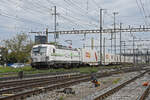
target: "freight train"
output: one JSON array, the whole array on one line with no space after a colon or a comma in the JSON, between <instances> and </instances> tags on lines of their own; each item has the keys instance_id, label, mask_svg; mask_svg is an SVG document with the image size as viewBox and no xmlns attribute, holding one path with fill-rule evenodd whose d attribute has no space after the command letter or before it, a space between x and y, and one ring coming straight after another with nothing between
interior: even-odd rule
<instances>
[{"instance_id":1,"label":"freight train","mask_svg":"<svg viewBox=\"0 0 150 100\"><path fill-rule=\"evenodd\" d=\"M33 46L33 47L31 51L31 55L32 63L31 62L32 67L37 68L63 68L61 67L69 68L73 67L88 66L98 66L100 64L100 60L99 53L98 51L94 49L76 48L76 49L60 45L54 46L56 45L46 44L40 44ZM105 65L114 64L114 63L116 64L120 62L120 56L118 55L108 54L104 54L102 58L102 63ZM133 60L129 59L125 61L127 62L131 62ZM123 58L124 57L121 57L122 61L124 61Z\"/></svg>"}]
</instances>

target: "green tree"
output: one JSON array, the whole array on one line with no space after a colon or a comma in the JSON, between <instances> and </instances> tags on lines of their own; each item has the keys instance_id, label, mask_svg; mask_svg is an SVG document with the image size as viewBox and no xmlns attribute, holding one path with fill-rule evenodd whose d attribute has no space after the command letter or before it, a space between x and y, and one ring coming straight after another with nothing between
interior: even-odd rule
<instances>
[{"instance_id":1,"label":"green tree","mask_svg":"<svg viewBox=\"0 0 150 100\"><path fill-rule=\"evenodd\" d=\"M18 34L10 39L2 41L4 42L5 49L6 48L8 49L7 62L11 63L22 62L28 62L30 59L29 60L30 56L30 52L33 45L33 41L29 38L29 36L23 33L22 34Z\"/></svg>"},{"instance_id":2,"label":"green tree","mask_svg":"<svg viewBox=\"0 0 150 100\"><path fill-rule=\"evenodd\" d=\"M5 64L5 63L7 60L8 50L6 48L2 47L0 47L0 64L3 64L1 65Z\"/></svg>"}]
</instances>

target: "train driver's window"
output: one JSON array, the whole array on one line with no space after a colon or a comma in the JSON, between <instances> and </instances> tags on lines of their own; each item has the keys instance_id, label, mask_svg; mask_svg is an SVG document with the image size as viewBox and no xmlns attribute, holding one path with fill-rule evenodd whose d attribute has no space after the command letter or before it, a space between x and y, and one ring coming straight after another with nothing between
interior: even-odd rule
<instances>
[{"instance_id":1,"label":"train driver's window","mask_svg":"<svg viewBox=\"0 0 150 100\"><path fill-rule=\"evenodd\" d=\"M55 53L55 49L53 49L53 53Z\"/></svg>"}]
</instances>

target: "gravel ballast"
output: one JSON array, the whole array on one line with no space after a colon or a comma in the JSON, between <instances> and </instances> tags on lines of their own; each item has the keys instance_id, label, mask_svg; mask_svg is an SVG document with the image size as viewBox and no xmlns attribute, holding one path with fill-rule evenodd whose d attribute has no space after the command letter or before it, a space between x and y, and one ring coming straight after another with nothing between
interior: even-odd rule
<instances>
[{"instance_id":1,"label":"gravel ballast","mask_svg":"<svg viewBox=\"0 0 150 100\"><path fill-rule=\"evenodd\" d=\"M66 94L62 92L59 92L64 90L62 89L57 90L46 92L48 93L43 93L36 96L37 95L35 95L31 97L27 98L27 100L93 100L91 99L95 97L95 94L99 94L99 92L101 92L108 88L109 87L116 85L132 78L139 74L138 72L133 72L129 73L124 73L115 75L108 77L100 78L99 80L101 84L100 87L94 87L94 84L90 82L87 82L81 83L77 85L71 86L68 88L72 88L75 93L76 94Z\"/></svg>"}]
</instances>

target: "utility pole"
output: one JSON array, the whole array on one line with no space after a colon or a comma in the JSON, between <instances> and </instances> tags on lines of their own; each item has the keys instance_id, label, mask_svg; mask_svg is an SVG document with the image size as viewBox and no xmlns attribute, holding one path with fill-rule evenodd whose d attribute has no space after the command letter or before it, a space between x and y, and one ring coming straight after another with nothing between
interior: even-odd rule
<instances>
[{"instance_id":1,"label":"utility pole","mask_svg":"<svg viewBox=\"0 0 150 100\"><path fill-rule=\"evenodd\" d=\"M86 34L84 34L84 42L83 46L84 50L85 48L86 44L85 46L86 38Z\"/></svg>"},{"instance_id":2,"label":"utility pole","mask_svg":"<svg viewBox=\"0 0 150 100\"><path fill-rule=\"evenodd\" d=\"M104 66L105 64L105 38L104 36L103 48L103 52L104 62Z\"/></svg>"},{"instance_id":3,"label":"utility pole","mask_svg":"<svg viewBox=\"0 0 150 100\"><path fill-rule=\"evenodd\" d=\"M112 53L112 44L113 40L112 42L113 38L113 32L111 30L111 55Z\"/></svg>"},{"instance_id":4,"label":"utility pole","mask_svg":"<svg viewBox=\"0 0 150 100\"><path fill-rule=\"evenodd\" d=\"M124 41L124 64L126 62L125 51L125 47L126 45Z\"/></svg>"},{"instance_id":5,"label":"utility pole","mask_svg":"<svg viewBox=\"0 0 150 100\"><path fill-rule=\"evenodd\" d=\"M55 20L54 25L55 23L55 29L54 27L55 31L54 29L55 33L54 37L55 39L55 44L56 42L56 37L57 39L56 30L56 26L57 28L56 23L57 23L56 20L57 20L56 17L57 19L56 14L56 6L54 6L54 12Z\"/></svg>"},{"instance_id":6,"label":"utility pole","mask_svg":"<svg viewBox=\"0 0 150 100\"><path fill-rule=\"evenodd\" d=\"M143 55L142 50L141 48L141 63L143 62L142 58L143 60Z\"/></svg>"},{"instance_id":7,"label":"utility pole","mask_svg":"<svg viewBox=\"0 0 150 100\"><path fill-rule=\"evenodd\" d=\"M54 6L54 14L51 15L54 15L54 36L55 44L57 42L57 38L59 38L59 34L56 34L57 26L57 15L56 11L57 13L56 6Z\"/></svg>"},{"instance_id":8,"label":"utility pole","mask_svg":"<svg viewBox=\"0 0 150 100\"><path fill-rule=\"evenodd\" d=\"M139 62L139 49L137 47L137 65Z\"/></svg>"},{"instance_id":9,"label":"utility pole","mask_svg":"<svg viewBox=\"0 0 150 100\"><path fill-rule=\"evenodd\" d=\"M120 23L120 62L121 64L121 59L122 51L121 53L122 47L121 43L122 39L121 32L122 27L122 23Z\"/></svg>"},{"instance_id":10,"label":"utility pole","mask_svg":"<svg viewBox=\"0 0 150 100\"><path fill-rule=\"evenodd\" d=\"M102 15L102 11L105 9L100 9L100 63L102 66L102 28L103 30L102 25L102 19L103 21Z\"/></svg>"},{"instance_id":11,"label":"utility pole","mask_svg":"<svg viewBox=\"0 0 150 100\"><path fill-rule=\"evenodd\" d=\"M148 64L149 62L149 48L147 52L148 54Z\"/></svg>"},{"instance_id":12,"label":"utility pole","mask_svg":"<svg viewBox=\"0 0 150 100\"><path fill-rule=\"evenodd\" d=\"M46 43L48 43L48 28L46 28Z\"/></svg>"},{"instance_id":13,"label":"utility pole","mask_svg":"<svg viewBox=\"0 0 150 100\"><path fill-rule=\"evenodd\" d=\"M147 48L146 55L146 65L148 62L148 50Z\"/></svg>"},{"instance_id":14,"label":"utility pole","mask_svg":"<svg viewBox=\"0 0 150 100\"><path fill-rule=\"evenodd\" d=\"M91 41L91 48L93 51L94 47L94 38L92 36Z\"/></svg>"},{"instance_id":15,"label":"utility pole","mask_svg":"<svg viewBox=\"0 0 150 100\"><path fill-rule=\"evenodd\" d=\"M135 41L134 36L133 34L133 63L135 63L135 47L134 49L135 45L135 43L134 39Z\"/></svg>"},{"instance_id":16,"label":"utility pole","mask_svg":"<svg viewBox=\"0 0 150 100\"><path fill-rule=\"evenodd\" d=\"M137 62L137 49L135 49L135 65Z\"/></svg>"},{"instance_id":17,"label":"utility pole","mask_svg":"<svg viewBox=\"0 0 150 100\"><path fill-rule=\"evenodd\" d=\"M118 14L118 12L113 12L114 18L114 50L115 48L114 52L115 50L115 56L116 54L116 14ZM116 61L116 56L115 59Z\"/></svg>"}]
</instances>

